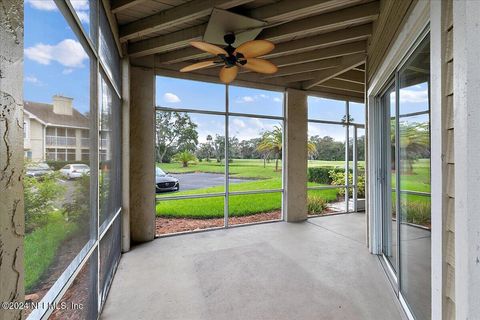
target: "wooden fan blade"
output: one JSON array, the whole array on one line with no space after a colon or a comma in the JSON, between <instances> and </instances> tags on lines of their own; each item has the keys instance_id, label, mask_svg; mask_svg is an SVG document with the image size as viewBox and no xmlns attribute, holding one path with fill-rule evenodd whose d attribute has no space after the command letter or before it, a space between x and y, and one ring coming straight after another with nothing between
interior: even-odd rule
<instances>
[{"instance_id":1,"label":"wooden fan blade","mask_svg":"<svg viewBox=\"0 0 480 320\"><path fill-rule=\"evenodd\" d=\"M210 66L212 66L216 63L213 61L204 61L196 63L195 63L180 69L180 72L187 72L203 68Z\"/></svg>"},{"instance_id":2,"label":"wooden fan blade","mask_svg":"<svg viewBox=\"0 0 480 320\"><path fill-rule=\"evenodd\" d=\"M248 58L252 58L264 55L270 52L274 49L275 45L271 42L266 40L251 40L253 41L248 41L239 46L235 51L236 52L240 52L244 57Z\"/></svg>"},{"instance_id":3,"label":"wooden fan blade","mask_svg":"<svg viewBox=\"0 0 480 320\"><path fill-rule=\"evenodd\" d=\"M236 78L238 72L238 68L239 67L235 66L229 68L225 66L220 70L220 72L219 77L222 82L227 84L231 82Z\"/></svg>"},{"instance_id":4,"label":"wooden fan blade","mask_svg":"<svg viewBox=\"0 0 480 320\"><path fill-rule=\"evenodd\" d=\"M263 59L253 58L248 58L246 64L242 66L252 71L259 72L259 73L272 74L278 71L278 69L274 64L269 61Z\"/></svg>"},{"instance_id":5,"label":"wooden fan blade","mask_svg":"<svg viewBox=\"0 0 480 320\"><path fill-rule=\"evenodd\" d=\"M221 47L205 42L201 41L193 41L189 43L194 47L206 52L216 55L222 54L227 55L229 54Z\"/></svg>"}]
</instances>

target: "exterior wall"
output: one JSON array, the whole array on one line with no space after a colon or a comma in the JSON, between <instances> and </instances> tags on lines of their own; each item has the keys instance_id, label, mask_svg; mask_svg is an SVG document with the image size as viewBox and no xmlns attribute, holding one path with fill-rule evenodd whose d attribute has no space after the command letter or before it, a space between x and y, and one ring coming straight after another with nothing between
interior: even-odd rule
<instances>
[{"instance_id":1,"label":"exterior wall","mask_svg":"<svg viewBox=\"0 0 480 320\"><path fill-rule=\"evenodd\" d=\"M480 216L479 212L480 200L478 193L480 177L480 124L480 65L479 61L480 53L480 25L479 20L480 2L476 0L464 0L462 1L453 1L452 13L453 19L453 51L451 55L454 61L449 70L453 69L453 90L451 91L453 100L453 138L455 142L454 151L452 143L454 170L454 191L455 201L452 205L454 209L454 244L454 257L447 257L454 260L454 283L455 319L478 319L480 312Z\"/></svg>"},{"instance_id":2,"label":"exterior wall","mask_svg":"<svg viewBox=\"0 0 480 320\"><path fill-rule=\"evenodd\" d=\"M2 0L0 6L0 137L0 193L1 197L0 210L0 302L24 302L24 272L23 263L24 249L23 245L24 225L24 212L23 187L22 183L24 150L23 149L23 76L23 0ZM0 319L21 319L22 315L21 309L10 309L0 308Z\"/></svg>"},{"instance_id":3,"label":"exterior wall","mask_svg":"<svg viewBox=\"0 0 480 320\"><path fill-rule=\"evenodd\" d=\"M32 161L41 161L45 159L44 148L44 126L40 123L34 119L30 119L30 125L29 129L30 129L29 135L30 139L30 150L32 153Z\"/></svg>"},{"instance_id":4,"label":"exterior wall","mask_svg":"<svg viewBox=\"0 0 480 320\"><path fill-rule=\"evenodd\" d=\"M432 319L455 319L455 189L454 126L453 89L453 35L452 0L446 0L441 2L432 1L430 17L431 23L431 93L432 167L432 285Z\"/></svg>"}]
</instances>

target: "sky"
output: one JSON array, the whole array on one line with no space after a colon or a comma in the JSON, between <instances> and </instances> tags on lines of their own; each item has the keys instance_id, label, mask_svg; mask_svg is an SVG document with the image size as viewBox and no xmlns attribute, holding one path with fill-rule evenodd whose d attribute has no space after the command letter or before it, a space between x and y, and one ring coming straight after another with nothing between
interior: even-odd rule
<instances>
[{"instance_id":1,"label":"sky","mask_svg":"<svg viewBox=\"0 0 480 320\"><path fill-rule=\"evenodd\" d=\"M89 57L80 44L76 35L71 29L62 15L51 0L25 0L25 33L24 66L24 99L36 102L51 103L53 95L57 94L73 98L73 106L82 113L89 111L90 89L90 64ZM72 4L84 27L88 31L89 4L87 0L72 0Z\"/></svg>"}]
</instances>

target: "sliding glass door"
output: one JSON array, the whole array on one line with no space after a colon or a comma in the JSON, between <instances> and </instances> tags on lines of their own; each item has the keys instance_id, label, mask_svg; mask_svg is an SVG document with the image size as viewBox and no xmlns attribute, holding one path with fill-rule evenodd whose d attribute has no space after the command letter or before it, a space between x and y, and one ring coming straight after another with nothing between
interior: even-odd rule
<instances>
[{"instance_id":1,"label":"sliding glass door","mask_svg":"<svg viewBox=\"0 0 480 320\"><path fill-rule=\"evenodd\" d=\"M430 56L430 41L427 35L416 47L408 58L397 71L394 79L380 98L383 116L383 146L386 151L382 157L384 186L382 228L382 252L392 274L400 298L415 319L431 319L431 285L430 281L431 271L430 263L431 243L430 176L430 102L429 98Z\"/></svg>"}]
</instances>

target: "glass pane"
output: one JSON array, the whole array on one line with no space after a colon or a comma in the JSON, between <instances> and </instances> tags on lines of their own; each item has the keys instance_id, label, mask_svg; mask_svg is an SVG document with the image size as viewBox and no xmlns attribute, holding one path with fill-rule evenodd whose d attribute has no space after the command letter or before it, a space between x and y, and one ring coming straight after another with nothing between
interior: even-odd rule
<instances>
[{"instance_id":1,"label":"glass pane","mask_svg":"<svg viewBox=\"0 0 480 320\"><path fill-rule=\"evenodd\" d=\"M97 267L97 254L95 250L84 265L69 288L67 290L60 301L59 301L55 310L50 316L49 319L58 320L67 319L72 320L97 319L97 293L96 289Z\"/></svg>"},{"instance_id":2,"label":"glass pane","mask_svg":"<svg viewBox=\"0 0 480 320\"><path fill-rule=\"evenodd\" d=\"M156 111L156 161L157 165L156 172L156 188L158 197L225 192L225 116L207 115L191 113L183 113L167 111Z\"/></svg>"},{"instance_id":3,"label":"glass pane","mask_svg":"<svg viewBox=\"0 0 480 320\"><path fill-rule=\"evenodd\" d=\"M311 216L325 215L339 213L346 213L345 192L345 188L330 188L328 189L316 190L310 189L307 193L307 205L308 215Z\"/></svg>"},{"instance_id":4,"label":"glass pane","mask_svg":"<svg viewBox=\"0 0 480 320\"><path fill-rule=\"evenodd\" d=\"M365 104L361 103L351 102L349 102L349 115L350 121L351 123L360 124L365 124Z\"/></svg>"},{"instance_id":5,"label":"glass pane","mask_svg":"<svg viewBox=\"0 0 480 320\"><path fill-rule=\"evenodd\" d=\"M33 302L40 301L95 233L91 231L95 223L91 209L96 206L89 190L94 190L94 180L90 181L90 168L92 164L87 164L84 170L74 170L64 169L66 159L74 163L81 161L81 149L76 140L82 130L90 132L91 124L90 82L91 66L96 65L83 48L76 35L69 26L53 1L26 1L25 6L25 25L24 96L25 120L29 131L24 140L24 149L30 158L25 163L24 189L25 199L25 287L26 299ZM48 129L44 123L49 123ZM68 143L69 149L65 149Z\"/></svg>"},{"instance_id":6,"label":"glass pane","mask_svg":"<svg viewBox=\"0 0 480 320\"><path fill-rule=\"evenodd\" d=\"M255 114L259 115L282 116L283 114L283 93L279 92L270 91L255 89L232 86L229 86L229 112L234 113Z\"/></svg>"},{"instance_id":7,"label":"glass pane","mask_svg":"<svg viewBox=\"0 0 480 320\"><path fill-rule=\"evenodd\" d=\"M396 273L397 269L397 250L398 230L396 212L396 201L394 187L395 189L396 170L395 172L396 133L395 129L396 123L396 114L395 87L391 86L387 91L382 98L382 105L388 115L387 119L387 123L385 127L386 131L386 140L388 148L386 164L391 169L390 178L391 186L386 192L391 195L385 199L385 204L383 212L383 230L382 234L383 240L383 252L384 254L390 262L391 266Z\"/></svg>"},{"instance_id":8,"label":"glass pane","mask_svg":"<svg viewBox=\"0 0 480 320\"><path fill-rule=\"evenodd\" d=\"M107 298L108 288L113 276L113 269L119 261L121 253L121 221L119 216L114 221L109 229L100 241L100 264L99 281L100 295L102 300L101 303L103 304Z\"/></svg>"},{"instance_id":9,"label":"glass pane","mask_svg":"<svg viewBox=\"0 0 480 320\"><path fill-rule=\"evenodd\" d=\"M87 0L69 0L75 12L75 13L80 21L82 26L88 35L90 32L90 21L92 21L91 12L93 13L94 10L91 10L90 6L95 1Z\"/></svg>"},{"instance_id":10,"label":"glass pane","mask_svg":"<svg viewBox=\"0 0 480 320\"><path fill-rule=\"evenodd\" d=\"M158 200L156 207L156 231L157 235L198 230L224 226L224 197L211 197L207 198L180 199L170 200Z\"/></svg>"},{"instance_id":11,"label":"glass pane","mask_svg":"<svg viewBox=\"0 0 480 320\"><path fill-rule=\"evenodd\" d=\"M224 85L187 80L156 76L156 105L160 107L177 108L200 110L218 111L225 112L225 92L226 90Z\"/></svg>"},{"instance_id":12,"label":"glass pane","mask_svg":"<svg viewBox=\"0 0 480 320\"><path fill-rule=\"evenodd\" d=\"M398 168L400 180L399 190L400 194L400 240L401 284L400 288L414 314L416 319L431 319L431 285L430 280L431 270L430 263L431 245L430 198L428 194L430 190L430 121L428 113L418 115L408 115L412 112L429 111L429 100L428 96L429 84L429 69L430 45L429 38L426 38L415 51L399 74L399 86L400 90L399 107L399 144L400 167ZM419 191L428 193L427 194L417 193Z\"/></svg>"},{"instance_id":13,"label":"glass pane","mask_svg":"<svg viewBox=\"0 0 480 320\"><path fill-rule=\"evenodd\" d=\"M99 5L99 40L99 56L105 67L105 71L113 81L116 88L118 89L120 88L121 76L120 57L118 51L117 46L114 39L103 5Z\"/></svg>"},{"instance_id":14,"label":"glass pane","mask_svg":"<svg viewBox=\"0 0 480 320\"><path fill-rule=\"evenodd\" d=\"M317 120L323 120L339 122L345 122L346 118L346 102L344 101L308 96L308 119Z\"/></svg>"},{"instance_id":15,"label":"glass pane","mask_svg":"<svg viewBox=\"0 0 480 320\"><path fill-rule=\"evenodd\" d=\"M236 191L261 190L282 189L282 160L283 138L283 121L256 118L242 117L230 117L229 120L229 184L229 191Z\"/></svg>"},{"instance_id":16,"label":"glass pane","mask_svg":"<svg viewBox=\"0 0 480 320\"><path fill-rule=\"evenodd\" d=\"M229 225L245 224L265 221L278 220L282 217L282 192L278 192L274 193L255 194L241 195L229 195Z\"/></svg>"}]
</instances>

